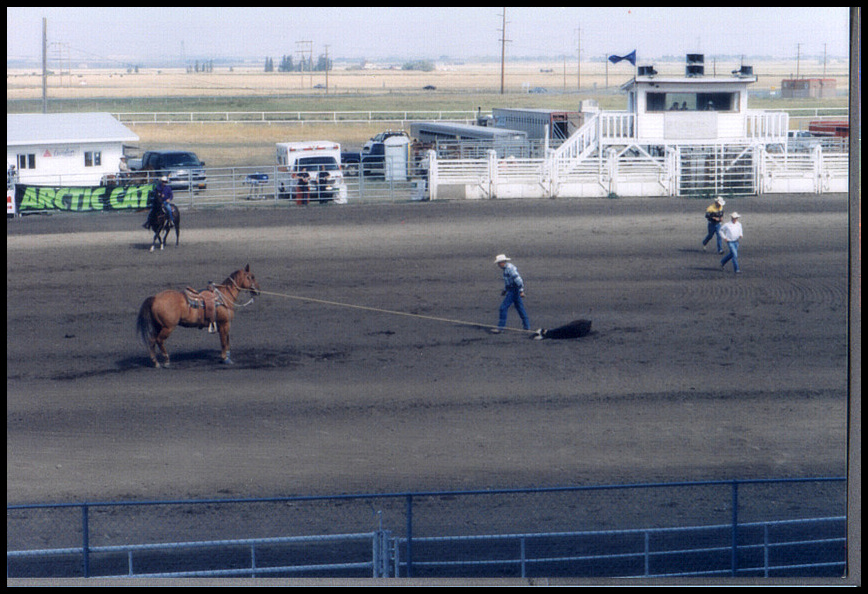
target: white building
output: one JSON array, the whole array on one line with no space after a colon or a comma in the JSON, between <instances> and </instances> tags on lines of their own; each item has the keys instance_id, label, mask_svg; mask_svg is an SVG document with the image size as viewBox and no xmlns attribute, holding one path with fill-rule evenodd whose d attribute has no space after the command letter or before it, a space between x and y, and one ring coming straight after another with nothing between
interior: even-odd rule
<instances>
[{"instance_id":1,"label":"white building","mask_svg":"<svg viewBox=\"0 0 868 594\"><path fill-rule=\"evenodd\" d=\"M788 137L789 117L786 112L748 109L748 87L757 81L750 66L744 66L727 76L705 76L702 55L690 54L684 76L659 75L652 66L639 67L634 77L621 88L627 95L627 110L585 112L582 126L543 159L498 159L491 153L487 159L448 161L429 156L430 197L461 198L753 195L768 193L811 193L846 192L848 188L848 154L838 147L816 144L791 147Z\"/></svg>"},{"instance_id":2,"label":"white building","mask_svg":"<svg viewBox=\"0 0 868 594\"><path fill-rule=\"evenodd\" d=\"M117 174L125 144L138 142L139 137L108 113L59 113L55 114L7 114L7 171L13 166L18 173L18 183L37 185L66 186L99 186L105 176Z\"/></svg>"}]
</instances>

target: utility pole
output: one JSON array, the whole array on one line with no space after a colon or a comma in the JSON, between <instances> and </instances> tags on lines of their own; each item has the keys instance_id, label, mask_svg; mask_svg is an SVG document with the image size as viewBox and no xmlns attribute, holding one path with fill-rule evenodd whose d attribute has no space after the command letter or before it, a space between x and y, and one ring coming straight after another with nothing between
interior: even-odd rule
<instances>
[{"instance_id":1,"label":"utility pole","mask_svg":"<svg viewBox=\"0 0 868 594\"><path fill-rule=\"evenodd\" d=\"M301 55L301 77L302 87L304 87L304 57L306 52L309 57L308 59L309 61L310 75L312 79L312 58L312 41L297 41L296 44L297 46L303 44L307 45L307 50L301 49L296 51ZM312 85L312 81L311 79L311 87Z\"/></svg>"},{"instance_id":2,"label":"utility pole","mask_svg":"<svg viewBox=\"0 0 868 594\"><path fill-rule=\"evenodd\" d=\"M325 46L325 91L328 95L329 89L328 77L329 69L329 56L328 52L329 46L327 43Z\"/></svg>"},{"instance_id":3,"label":"utility pole","mask_svg":"<svg viewBox=\"0 0 868 594\"><path fill-rule=\"evenodd\" d=\"M580 91L581 87L581 28L576 28L577 34L577 91Z\"/></svg>"},{"instance_id":4,"label":"utility pole","mask_svg":"<svg viewBox=\"0 0 868 594\"><path fill-rule=\"evenodd\" d=\"M42 106L43 114L47 113L48 110L47 105L47 21L43 16L42 54Z\"/></svg>"},{"instance_id":5,"label":"utility pole","mask_svg":"<svg viewBox=\"0 0 868 594\"><path fill-rule=\"evenodd\" d=\"M501 43L502 41L501 64L501 86L500 93L504 95L505 71L505 47L508 40L506 38L506 7L504 7L502 16Z\"/></svg>"},{"instance_id":6,"label":"utility pole","mask_svg":"<svg viewBox=\"0 0 868 594\"><path fill-rule=\"evenodd\" d=\"M796 77L798 80L800 73L800 45L802 44L797 44L797 60Z\"/></svg>"},{"instance_id":7,"label":"utility pole","mask_svg":"<svg viewBox=\"0 0 868 594\"><path fill-rule=\"evenodd\" d=\"M823 78L827 77L826 76L827 55L827 44L824 43L823 65Z\"/></svg>"}]
</instances>

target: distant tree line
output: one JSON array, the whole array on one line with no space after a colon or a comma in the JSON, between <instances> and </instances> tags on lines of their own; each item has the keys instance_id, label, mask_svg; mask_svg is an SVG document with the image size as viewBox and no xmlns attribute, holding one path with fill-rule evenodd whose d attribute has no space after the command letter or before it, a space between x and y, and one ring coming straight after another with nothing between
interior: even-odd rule
<instances>
[{"instance_id":1,"label":"distant tree line","mask_svg":"<svg viewBox=\"0 0 868 594\"><path fill-rule=\"evenodd\" d=\"M435 66L433 62L425 60L419 60L417 61L407 62L402 66L402 70L422 71L426 72L430 72L435 70Z\"/></svg>"},{"instance_id":2,"label":"distant tree line","mask_svg":"<svg viewBox=\"0 0 868 594\"><path fill-rule=\"evenodd\" d=\"M204 61L201 65L197 59L194 65L187 65L187 72L204 73L208 73L213 72L214 66L213 60Z\"/></svg>"},{"instance_id":3,"label":"distant tree line","mask_svg":"<svg viewBox=\"0 0 868 594\"><path fill-rule=\"evenodd\" d=\"M301 58L297 61L293 60L292 56L284 55L281 59L276 69L277 72L300 72L325 71L333 69L333 62L325 54L321 54L318 58L315 64L311 58ZM264 72L275 72L275 63L273 58L267 57L265 60Z\"/></svg>"}]
</instances>

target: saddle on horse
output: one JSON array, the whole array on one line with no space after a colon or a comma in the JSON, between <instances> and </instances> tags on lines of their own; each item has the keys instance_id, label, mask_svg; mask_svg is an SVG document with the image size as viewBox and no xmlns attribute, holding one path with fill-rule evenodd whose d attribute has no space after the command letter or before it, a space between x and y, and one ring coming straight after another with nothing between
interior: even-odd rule
<instances>
[{"instance_id":1,"label":"saddle on horse","mask_svg":"<svg viewBox=\"0 0 868 594\"><path fill-rule=\"evenodd\" d=\"M216 332L217 312L217 307L225 305L222 294L210 282L208 288L198 291L189 286L185 288L184 293L188 303L191 308L200 310L199 320L200 328L208 327L208 332L212 333Z\"/></svg>"}]
</instances>

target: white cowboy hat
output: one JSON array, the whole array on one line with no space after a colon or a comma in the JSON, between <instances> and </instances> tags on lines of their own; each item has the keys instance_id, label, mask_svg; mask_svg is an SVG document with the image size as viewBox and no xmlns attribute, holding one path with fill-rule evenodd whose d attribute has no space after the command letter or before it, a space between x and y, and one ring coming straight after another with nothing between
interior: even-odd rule
<instances>
[{"instance_id":1,"label":"white cowboy hat","mask_svg":"<svg viewBox=\"0 0 868 594\"><path fill-rule=\"evenodd\" d=\"M716 203L720 205L720 206L724 206L725 204L723 197L719 196L716 199Z\"/></svg>"},{"instance_id":2,"label":"white cowboy hat","mask_svg":"<svg viewBox=\"0 0 868 594\"><path fill-rule=\"evenodd\" d=\"M169 181L167 176L162 176L160 179L160 181L164 182L168 182Z\"/></svg>"},{"instance_id":3,"label":"white cowboy hat","mask_svg":"<svg viewBox=\"0 0 868 594\"><path fill-rule=\"evenodd\" d=\"M498 254L495 259L495 263L507 262L510 261L510 257L509 259L505 254Z\"/></svg>"},{"instance_id":4,"label":"white cowboy hat","mask_svg":"<svg viewBox=\"0 0 868 594\"><path fill-rule=\"evenodd\" d=\"M731 218L735 219L740 218L740 216L738 212L734 212L731 214Z\"/></svg>"}]
</instances>

